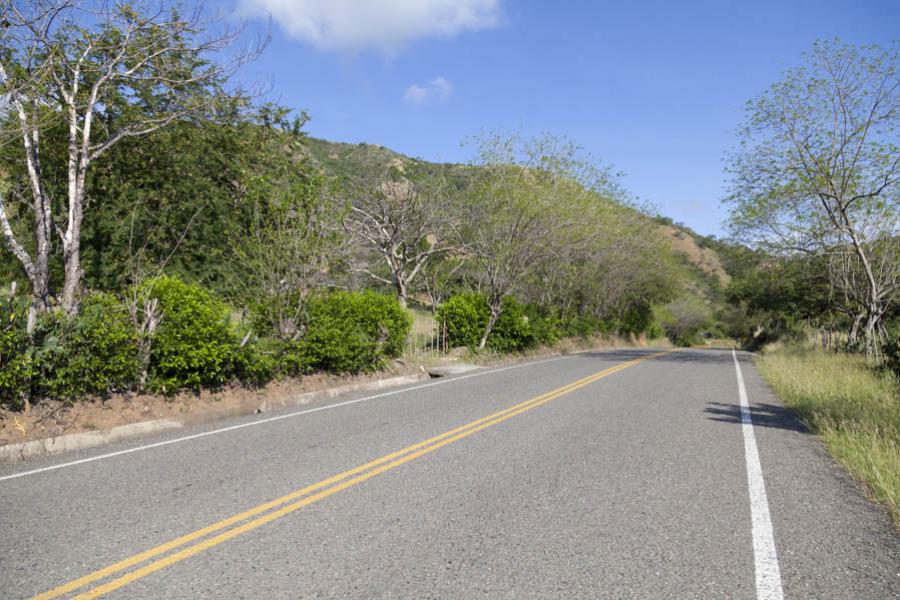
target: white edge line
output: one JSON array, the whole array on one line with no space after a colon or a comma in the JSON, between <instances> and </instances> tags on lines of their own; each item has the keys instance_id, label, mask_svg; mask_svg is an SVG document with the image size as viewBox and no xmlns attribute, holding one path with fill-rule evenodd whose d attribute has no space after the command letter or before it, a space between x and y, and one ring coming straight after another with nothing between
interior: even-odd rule
<instances>
[{"instance_id":1,"label":"white edge line","mask_svg":"<svg viewBox=\"0 0 900 600\"><path fill-rule=\"evenodd\" d=\"M783 600L783 589L766 491L749 405L742 372L735 350L732 351L738 386L746 463L751 510L752 534L755 568L755 580L758 600Z\"/></svg>"},{"instance_id":2,"label":"white edge line","mask_svg":"<svg viewBox=\"0 0 900 600\"><path fill-rule=\"evenodd\" d=\"M460 381L489 374L575 357L580 354L560 356L542 360L526 362L499 368L482 370L471 374L452 377L404 388L388 391L373 395L319 407L297 411L290 413L176 438L67 462L7 475L0 477L0 481L4 481L87 463L141 451L183 442L300 416L369 401L389 396Z\"/></svg>"}]
</instances>

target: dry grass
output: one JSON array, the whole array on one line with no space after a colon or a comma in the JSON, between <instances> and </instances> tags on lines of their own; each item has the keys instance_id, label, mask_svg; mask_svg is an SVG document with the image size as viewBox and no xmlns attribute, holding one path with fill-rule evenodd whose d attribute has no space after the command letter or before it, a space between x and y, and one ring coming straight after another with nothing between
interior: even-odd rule
<instances>
[{"instance_id":1,"label":"dry grass","mask_svg":"<svg viewBox=\"0 0 900 600\"><path fill-rule=\"evenodd\" d=\"M891 513L895 526L900 527L900 380L888 373L878 371L869 366L863 357L825 352L808 347L773 346L765 349L756 359L757 367L763 377L783 402L800 416L811 430L820 435L831 453L852 475L866 484L873 499L885 505Z\"/></svg>"}]
</instances>

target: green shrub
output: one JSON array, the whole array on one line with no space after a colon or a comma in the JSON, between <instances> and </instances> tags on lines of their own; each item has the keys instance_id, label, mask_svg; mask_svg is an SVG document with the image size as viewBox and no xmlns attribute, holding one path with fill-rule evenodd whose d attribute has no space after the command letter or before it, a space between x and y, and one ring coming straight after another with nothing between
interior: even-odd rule
<instances>
[{"instance_id":1,"label":"green shrub","mask_svg":"<svg viewBox=\"0 0 900 600\"><path fill-rule=\"evenodd\" d=\"M275 357L278 373L289 376L299 376L313 371L314 367L312 363L313 358L308 351L306 346L302 340L285 340L273 339L268 342L271 346L271 351Z\"/></svg>"},{"instance_id":2,"label":"green shrub","mask_svg":"<svg viewBox=\"0 0 900 600\"><path fill-rule=\"evenodd\" d=\"M473 347L477 346L490 318L490 309L486 300L482 295L474 293L467 293L453 296L443 303L438 309L436 315L438 322L446 327L448 343L453 347L460 347L464 346Z\"/></svg>"},{"instance_id":3,"label":"green shrub","mask_svg":"<svg viewBox=\"0 0 900 600\"><path fill-rule=\"evenodd\" d=\"M661 325L657 322L653 321L648 328L646 332L647 334L647 338L652 340L661 338L665 336L665 331Z\"/></svg>"},{"instance_id":4,"label":"green shrub","mask_svg":"<svg viewBox=\"0 0 900 600\"><path fill-rule=\"evenodd\" d=\"M374 370L383 365L385 358L396 357L402 353L405 340L411 325L411 318L395 298L369 291L363 292L336 291L310 298L308 315L309 321L303 337L299 344L285 355L289 359L288 368L305 368L340 373L355 373Z\"/></svg>"},{"instance_id":5,"label":"green shrub","mask_svg":"<svg viewBox=\"0 0 900 600\"><path fill-rule=\"evenodd\" d=\"M580 337L585 339L599 332L608 332L611 328L610 324L593 315L589 315L570 316L562 320L560 326L561 333L563 337Z\"/></svg>"},{"instance_id":6,"label":"green shrub","mask_svg":"<svg viewBox=\"0 0 900 600\"><path fill-rule=\"evenodd\" d=\"M525 315L528 319L532 335L538 345L552 346L563 336L561 319L555 310L545 310L534 304L529 304L525 306Z\"/></svg>"},{"instance_id":7,"label":"green shrub","mask_svg":"<svg viewBox=\"0 0 900 600\"><path fill-rule=\"evenodd\" d=\"M262 386L274 379L279 370L279 359L277 353L269 349L268 345L258 340L253 340L237 350L237 355L235 361L235 377L245 385L257 387Z\"/></svg>"},{"instance_id":8,"label":"green shrub","mask_svg":"<svg viewBox=\"0 0 900 600\"><path fill-rule=\"evenodd\" d=\"M153 338L150 355L150 384L152 388L168 394L183 388L219 387L234 378L239 377L246 358L242 352L236 335L229 325L227 306L209 292L198 285L186 283L175 277L162 277L153 283L150 290L150 296L158 301L162 318Z\"/></svg>"},{"instance_id":9,"label":"green shrub","mask_svg":"<svg viewBox=\"0 0 900 600\"><path fill-rule=\"evenodd\" d=\"M618 320L618 332L623 335L638 335L645 332L650 328L654 321L653 311L651 305L644 301L640 300L631 302L625 306L619 315Z\"/></svg>"},{"instance_id":10,"label":"green shrub","mask_svg":"<svg viewBox=\"0 0 900 600\"><path fill-rule=\"evenodd\" d=\"M500 314L488 338L487 343L490 348L499 352L518 352L536 346L538 342L532 331L529 319L525 314L524 307L512 296L507 296L502 301Z\"/></svg>"},{"instance_id":11,"label":"green shrub","mask_svg":"<svg viewBox=\"0 0 900 600\"><path fill-rule=\"evenodd\" d=\"M28 397L33 373L33 363L31 354L29 337L26 331L26 326L29 303L23 299L10 299L0 298L0 406L16 410L21 409L24 405L24 400Z\"/></svg>"},{"instance_id":12,"label":"green shrub","mask_svg":"<svg viewBox=\"0 0 900 600\"><path fill-rule=\"evenodd\" d=\"M59 311L47 312L38 322L34 334L36 374L33 391L36 396L72 400L92 394L106 395L111 391L127 389L133 385L138 376L139 366L136 334L126 307L111 294L94 292L86 298L78 316L70 320Z\"/></svg>"}]
</instances>

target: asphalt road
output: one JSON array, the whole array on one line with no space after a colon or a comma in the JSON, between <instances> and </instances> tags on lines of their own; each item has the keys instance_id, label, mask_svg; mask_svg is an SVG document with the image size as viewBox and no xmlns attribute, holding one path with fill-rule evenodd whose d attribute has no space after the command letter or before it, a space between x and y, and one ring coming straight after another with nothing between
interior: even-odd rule
<instances>
[{"instance_id":1,"label":"asphalt road","mask_svg":"<svg viewBox=\"0 0 900 600\"><path fill-rule=\"evenodd\" d=\"M659 355L647 349L584 354L440 380L368 399L362 395L338 399L317 412L264 414L0 469L0 595L4 598L46 597L163 598L738 598L900 598L900 539L886 517L830 459L818 440L781 408L755 372L749 356L738 353L749 405L743 415L735 359L730 351L680 351ZM103 455L205 432L212 434L112 456ZM18 476L14 475L94 457L102 458ZM221 427L257 423L215 433Z\"/></svg>"}]
</instances>

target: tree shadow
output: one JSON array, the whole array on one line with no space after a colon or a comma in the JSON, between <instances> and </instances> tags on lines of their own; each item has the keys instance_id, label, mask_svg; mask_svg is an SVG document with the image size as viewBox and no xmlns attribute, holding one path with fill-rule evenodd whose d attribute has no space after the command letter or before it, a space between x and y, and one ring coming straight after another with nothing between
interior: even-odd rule
<instances>
[{"instance_id":1,"label":"tree shadow","mask_svg":"<svg viewBox=\"0 0 900 600\"><path fill-rule=\"evenodd\" d=\"M810 431L796 415L784 407L771 404L758 404L750 407L749 412L754 426L759 427L777 428L802 433L810 433ZM740 405L712 402L704 410L709 419L725 423L742 424Z\"/></svg>"},{"instance_id":2,"label":"tree shadow","mask_svg":"<svg viewBox=\"0 0 900 600\"><path fill-rule=\"evenodd\" d=\"M683 364L730 364L734 362L730 350L680 349L663 355L652 357L651 361L665 362ZM582 356L609 360L628 361L647 357L661 351L660 349L616 349L607 351L594 351L582 353ZM741 360L741 354L737 357Z\"/></svg>"}]
</instances>

